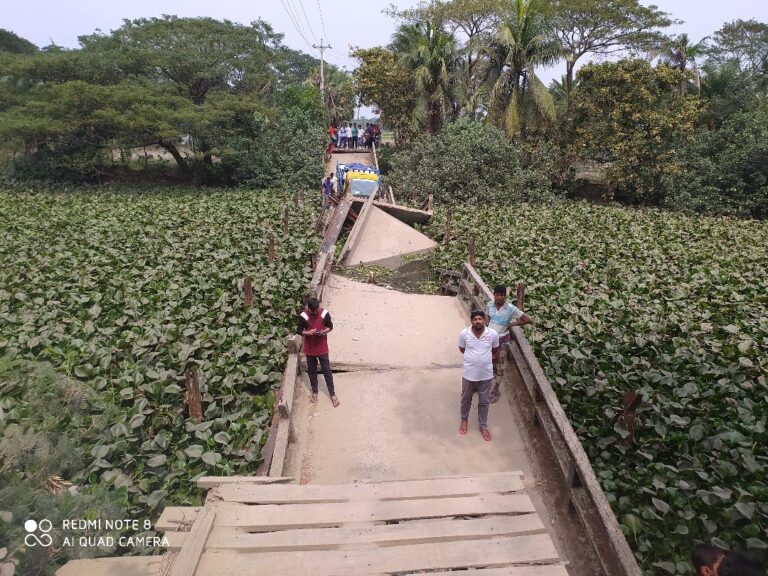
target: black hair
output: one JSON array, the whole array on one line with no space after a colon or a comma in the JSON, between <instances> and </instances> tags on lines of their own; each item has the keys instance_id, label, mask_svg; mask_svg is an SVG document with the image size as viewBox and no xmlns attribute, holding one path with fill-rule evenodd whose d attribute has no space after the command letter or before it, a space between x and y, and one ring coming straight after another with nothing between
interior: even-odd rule
<instances>
[{"instance_id":1,"label":"black hair","mask_svg":"<svg viewBox=\"0 0 768 576\"><path fill-rule=\"evenodd\" d=\"M720 565L718 572L718 576L766 576L766 570L755 557L749 554L738 551L729 551Z\"/></svg>"},{"instance_id":2,"label":"black hair","mask_svg":"<svg viewBox=\"0 0 768 576\"><path fill-rule=\"evenodd\" d=\"M507 291L506 286L502 285L498 285L494 287L493 293L496 294L506 295Z\"/></svg>"},{"instance_id":3,"label":"black hair","mask_svg":"<svg viewBox=\"0 0 768 576\"><path fill-rule=\"evenodd\" d=\"M316 311L319 307L320 303L318 299L313 297L308 299L307 303L307 307L312 311Z\"/></svg>"},{"instance_id":4,"label":"black hair","mask_svg":"<svg viewBox=\"0 0 768 576\"><path fill-rule=\"evenodd\" d=\"M476 309L471 311L470 318L472 320L478 316L483 316L481 317L485 318L485 314L482 310Z\"/></svg>"},{"instance_id":5,"label":"black hair","mask_svg":"<svg viewBox=\"0 0 768 576\"><path fill-rule=\"evenodd\" d=\"M699 574L702 567L712 567L715 563L725 552L724 550L714 545L701 543L703 544L696 544L691 551L691 561L694 567L696 574Z\"/></svg>"}]
</instances>

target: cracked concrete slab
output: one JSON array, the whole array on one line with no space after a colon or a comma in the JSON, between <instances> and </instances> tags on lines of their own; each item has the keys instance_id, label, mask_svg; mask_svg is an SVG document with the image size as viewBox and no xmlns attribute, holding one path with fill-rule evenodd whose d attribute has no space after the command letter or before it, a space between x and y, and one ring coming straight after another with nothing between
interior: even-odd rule
<instances>
[{"instance_id":1,"label":"cracked concrete slab","mask_svg":"<svg viewBox=\"0 0 768 576\"><path fill-rule=\"evenodd\" d=\"M462 359L457 347L458 334L470 321L456 297L408 294L332 275L325 288L322 306L330 311L334 324L334 329L329 336L331 360L338 366L364 366L368 368L445 367L461 365Z\"/></svg>"},{"instance_id":2,"label":"cracked concrete slab","mask_svg":"<svg viewBox=\"0 0 768 576\"><path fill-rule=\"evenodd\" d=\"M385 261L393 257L397 257L408 254L432 250L437 244L433 240L374 205L364 224L357 243L347 257L346 264L351 266L363 263Z\"/></svg>"},{"instance_id":3,"label":"cracked concrete slab","mask_svg":"<svg viewBox=\"0 0 768 576\"><path fill-rule=\"evenodd\" d=\"M479 434L476 396L470 416L470 429L466 436L458 435L461 368L424 370L394 370L334 374L334 383L342 405L333 409L321 376L319 403L314 405L300 401L307 409L300 414L305 425L298 432L306 449L290 458L286 474L300 478L302 482L325 483L340 483L361 479L397 479L507 471L529 471L524 447L509 405L504 399L490 406L489 427L495 439L486 443ZM303 398L310 393L307 380L298 392Z\"/></svg>"}]
</instances>

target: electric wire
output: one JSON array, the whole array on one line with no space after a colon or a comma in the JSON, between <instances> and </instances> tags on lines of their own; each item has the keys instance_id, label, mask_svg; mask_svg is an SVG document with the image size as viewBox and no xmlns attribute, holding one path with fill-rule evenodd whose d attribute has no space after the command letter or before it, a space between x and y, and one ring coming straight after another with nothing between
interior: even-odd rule
<instances>
[{"instance_id":1,"label":"electric wire","mask_svg":"<svg viewBox=\"0 0 768 576\"><path fill-rule=\"evenodd\" d=\"M286 3L287 0L280 0L292 24L301 37L304 41L307 46L311 49L313 49L312 45L309 42L301 29L298 25Z\"/></svg>"},{"instance_id":2,"label":"electric wire","mask_svg":"<svg viewBox=\"0 0 768 576\"><path fill-rule=\"evenodd\" d=\"M302 0L298 0L299 4L304 15L305 21L306 21L311 34L315 41L315 42L319 42L317 37L314 32L314 31L310 22Z\"/></svg>"},{"instance_id":3,"label":"electric wire","mask_svg":"<svg viewBox=\"0 0 768 576\"><path fill-rule=\"evenodd\" d=\"M285 0L286 3L290 10L292 11L293 19L296 24L302 32L305 39L309 39L308 38L310 34L307 34L307 31L294 1L295 0ZM311 35L315 38L315 42L317 41L313 31L310 30Z\"/></svg>"},{"instance_id":4,"label":"electric wire","mask_svg":"<svg viewBox=\"0 0 768 576\"><path fill-rule=\"evenodd\" d=\"M324 24L324 19L320 1L321 0L317 0L317 5L321 23L322 31L326 38L330 41L330 37L328 34Z\"/></svg>"}]
</instances>

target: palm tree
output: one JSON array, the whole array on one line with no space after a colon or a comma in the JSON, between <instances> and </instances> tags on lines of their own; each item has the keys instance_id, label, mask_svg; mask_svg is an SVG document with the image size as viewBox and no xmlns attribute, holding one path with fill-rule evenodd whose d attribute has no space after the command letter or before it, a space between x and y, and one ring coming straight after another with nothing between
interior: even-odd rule
<instances>
[{"instance_id":1,"label":"palm tree","mask_svg":"<svg viewBox=\"0 0 768 576\"><path fill-rule=\"evenodd\" d=\"M665 53L663 57L663 62L668 66L678 70L683 73L678 89L678 95L685 95L687 81L685 77L689 64L694 75L694 79L697 92L701 93L701 82L699 70L696 59L704 54L707 48L706 43L706 38L695 44L692 44L687 34L684 33L671 40L666 47Z\"/></svg>"},{"instance_id":2,"label":"palm tree","mask_svg":"<svg viewBox=\"0 0 768 576\"><path fill-rule=\"evenodd\" d=\"M556 113L553 99L546 87L535 74L535 65L552 65L563 55L546 14L543 0L510 0L489 48L489 68L488 81L491 86L489 109L489 119L511 136L520 133L525 134L530 127L542 126L555 120Z\"/></svg>"},{"instance_id":3,"label":"palm tree","mask_svg":"<svg viewBox=\"0 0 768 576\"><path fill-rule=\"evenodd\" d=\"M455 84L455 72L459 64L458 50L454 36L445 30L438 21L423 21L412 24L402 24L395 33L390 47L398 56L400 63L413 74L415 89L419 97L419 107L416 115L423 117L423 123L429 132L434 133L439 132L445 120L453 115L456 109L454 94Z\"/></svg>"},{"instance_id":4,"label":"palm tree","mask_svg":"<svg viewBox=\"0 0 768 576\"><path fill-rule=\"evenodd\" d=\"M567 76L563 75L560 80L553 79L550 83L548 89L553 99L555 105L557 116L558 118L563 119L567 113L569 96L569 82ZM570 86L571 92L577 85L577 81L571 81Z\"/></svg>"}]
</instances>

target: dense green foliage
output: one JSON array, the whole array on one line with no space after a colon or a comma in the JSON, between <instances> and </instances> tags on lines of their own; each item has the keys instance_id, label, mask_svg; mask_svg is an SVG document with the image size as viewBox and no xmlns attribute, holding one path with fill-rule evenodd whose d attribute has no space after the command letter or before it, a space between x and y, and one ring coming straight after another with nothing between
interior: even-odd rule
<instances>
[{"instance_id":1,"label":"dense green foliage","mask_svg":"<svg viewBox=\"0 0 768 576\"><path fill-rule=\"evenodd\" d=\"M684 211L761 218L766 216L765 103L768 92L768 25L754 20L727 22L707 39L694 39L683 33L667 38L661 31L675 22L669 14L634 0L427 0L410 9L388 11L402 22L389 46L356 51L360 64L354 75L364 103L378 108L396 133L396 142L425 146L422 134L464 118L498 127L529 156L526 146L540 147L542 141L561 158L554 171L545 166L553 190L638 205L661 206ZM566 75L547 89L537 78L538 67L564 61ZM583 66L575 78L576 66L590 55L606 56L620 53L647 57ZM418 86L428 76L440 97L428 121L424 111L435 98ZM489 181L504 181L508 166L487 164ZM413 46L420 46L419 54L425 66L409 65ZM482 192L467 192L442 194L449 198L482 196ZM436 43L440 30L454 42Z\"/></svg>"},{"instance_id":2,"label":"dense green foliage","mask_svg":"<svg viewBox=\"0 0 768 576\"><path fill-rule=\"evenodd\" d=\"M32 43L25 39L20 37L13 32L0 28L0 53L5 52L19 54L30 54L37 51L37 47Z\"/></svg>"},{"instance_id":3,"label":"dense green foliage","mask_svg":"<svg viewBox=\"0 0 768 576\"><path fill-rule=\"evenodd\" d=\"M123 494L121 502L133 517L154 518L164 503L196 504L200 497L193 480L201 474L252 474L258 465L272 413L272 391L279 383L284 361L285 337L292 331L298 304L311 275L310 257L318 247L317 239L305 232L316 207L308 204L294 210L290 197L279 192L194 192L180 189L148 194L130 192L0 193L0 240L4 248L0 257L0 349L16 358L50 362L57 370L92 392L85 416L71 415L69 426L79 417L90 433L76 435L78 444L70 462L50 461L45 469L86 490L97 484ZM0 406L0 437L12 433L11 425L31 426L46 415L31 405L21 409L13 395ZM197 369L203 398L204 420L200 425L189 419L185 399L185 373ZM243 277L253 278L254 307L244 306ZM268 263L268 235L276 236L276 259ZM281 213L291 205L289 232L282 231ZM11 472L19 482L27 479L24 467ZM24 504L46 506L46 500ZM0 511L12 505L3 499Z\"/></svg>"},{"instance_id":4,"label":"dense green foliage","mask_svg":"<svg viewBox=\"0 0 768 576\"><path fill-rule=\"evenodd\" d=\"M551 181L556 170L553 152L546 144L539 146L507 139L503 131L490 125L463 119L448 125L437 136L424 136L416 140L412 145L384 155L389 172L385 182L396 190L399 198L420 203L428 194L433 194L436 201L448 204L453 202L470 200L478 202L510 201L547 198L551 196Z\"/></svg>"},{"instance_id":5,"label":"dense green foliage","mask_svg":"<svg viewBox=\"0 0 768 576\"><path fill-rule=\"evenodd\" d=\"M198 183L273 186L271 174L284 172L305 185L314 184L321 175L296 169L301 164L319 165L324 151L325 110L320 92L312 83L318 60L282 46L281 35L260 19L248 26L206 18L165 17L127 21L116 31L80 37L80 49L0 55L1 82L0 139L17 157L14 176L61 180L102 182L126 170L131 149L158 145L172 158L181 177ZM350 114L353 105L352 86L349 76L329 66L328 73L334 85L335 114Z\"/></svg>"},{"instance_id":6,"label":"dense green foliage","mask_svg":"<svg viewBox=\"0 0 768 576\"><path fill-rule=\"evenodd\" d=\"M526 332L586 451L621 524L646 573L688 574L691 543L703 541L762 552L768 547L768 326L768 226L759 222L682 216L655 210L632 210L559 202L551 205L467 206L453 208L453 240L437 250L433 265L456 270L466 258L469 234L477 236L477 268L488 283L526 283L526 309L536 324ZM637 412L637 432L630 433L621 417L623 394L635 390L643 398ZM430 224L432 236L440 239L444 228L440 218Z\"/></svg>"},{"instance_id":7,"label":"dense green foliage","mask_svg":"<svg viewBox=\"0 0 768 576\"><path fill-rule=\"evenodd\" d=\"M412 81L409 87L417 94L414 114L421 127L426 131L433 134L438 132L446 119L452 116L455 87L454 82L454 75L458 60L458 56L455 37L444 29L439 21L425 21L412 24L402 24L392 37L391 50L398 55L398 62L408 73Z\"/></svg>"},{"instance_id":8,"label":"dense green foliage","mask_svg":"<svg viewBox=\"0 0 768 576\"><path fill-rule=\"evenodd\" d=\"M53 522L52 538L61 543L63 535L58 532L63 518L125 518L129 493L126 488L115 490L105 486L95 485L82 489L64 479L73 477L94 459L90 453L90 446L98 442L100 431L91 426L96 409L94 392L84 383L74 381L55 371L50 364L0 357L0 512L0 541L10 549L8 560L18 562L16 574L53 574L53 568L61 553L39 546L23 546L24 535L23 520L30 518L45 518ZM65 557L86 557L110 552L109 547L98 548L75 547L66 552ZM104 535L117 536L113 531L105 531Z\"/></svg>"},{"instance_id":9,"label":"dense green foliage","mask_svg":"<svg viewBox=\"0 0 768 576\"><path fill-rule=\"evenodd\" d=\"M680 80L685 78L683 73L668 67L653 68L644 60L624 60L619 62L587 66L579 71L579 88L573 92L568 129L569 141L566 149L570 157L603 161L607 166L607 176L618 197L628 202L658 205L665 195L665 183L680 173L682 169L679 153L693 137L695 123L700 113L700 103L697 97L679 96L676 92Z\"/></svg>"}]
</instances>

